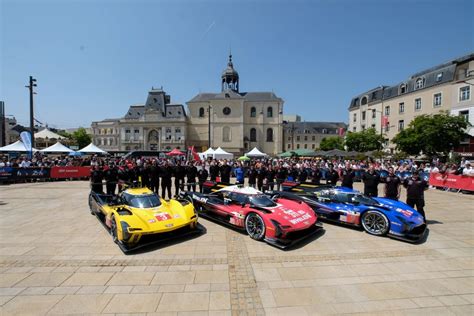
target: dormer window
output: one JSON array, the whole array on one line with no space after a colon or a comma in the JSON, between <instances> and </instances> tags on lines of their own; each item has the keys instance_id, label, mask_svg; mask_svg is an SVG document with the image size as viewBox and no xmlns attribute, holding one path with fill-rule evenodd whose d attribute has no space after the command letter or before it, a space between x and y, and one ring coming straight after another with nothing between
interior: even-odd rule
<instances>
[{"instance_id":1,"label":"dormer window","mask_svg":"<svg viewBox=\"0 0 474 316\"><path fill-rule=\"evenodd\" d=\"M157 103L157 99L155 98L153 98L154 103Z\"/></svg>"},{"instance_id":2,"label":"dormer window","mask_svg":"<svg viewBox=\"0 0 474 316\"><path fill-rule=\"evenodd\" d=\"M436 76L436 82L440 82L441 81L443 77L443 73L441 72L440 74L439 72Z\"/></svg>"},{"instance_id":3,"label":"dormer window","mask_svg":"<svg viewBox=\"0 0 474 316\"><path fill-rule=\"evenodd\" d=\"M361 105L366 105L367 103L367 97L364 96L361 100Z\"/></svg>"},{"instance_id":4,"label":"dormer window","mask_svg":"<svg viewBox=\"0 0 474 316\"><path fill-rule=\"evenodd\" d=\"M418 78L415 83L415 90L422 89L424 86L424 79L422 78Z\"/></svg>"},{"instance_id":5,"label":"dormer window","mask_svg":"<svg viewBox=\"0 0 474 316\"><path fill-rule=\"evenodd\" d=\"M204 117L205 113L205 111L203 107L202 106L199 110L199 117Z\"/></svg>"},{"instance_id":6,"label":"dormer window","mask_svg":"<svg viewBox=\"0 0 474 316\"><path fill-rule=\"evenodd\" d=\"M400 90L400 94L402 94L406 93L406 84L401 84L399 90Z\"/></svg>"}]
</instances>

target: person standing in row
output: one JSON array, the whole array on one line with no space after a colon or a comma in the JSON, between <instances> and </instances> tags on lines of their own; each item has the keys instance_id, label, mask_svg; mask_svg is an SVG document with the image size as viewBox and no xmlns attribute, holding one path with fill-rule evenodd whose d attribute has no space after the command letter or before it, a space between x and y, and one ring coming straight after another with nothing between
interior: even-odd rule
<instances>
[{"instance_id":1,"label":"person standing in row","mask_svg":"<svg viewBox=\"0 0 474 316\"><path fill-rule=\"evenodd\" d=\"M330 184L334 186L336 186L339 179L339 174L334 168L333 164L329 164L329 169L326 176L326 184Z\"/></svg>"},{"instance_id":2,"label":"person standing in row","mask_svg":"<svg viewBox=\"0 0 474 316\"><path fill-rule=\"evenodd\" d=\"M210 180L214 182L216 181L219 174L219 166L217 166L215 161L212 161L209 170Z\"/></svg>"},{"instance_id":3,"label":"person standing in row","mask_svg":"<svg viewBox=\"0 0 474 316\"><path fill-rule=\"evenodd\" d=\"M275 172L273 169L272 165L269 165L267 169L265 177L266 181L266 189L269 190L274 190L275 178Z\"/></svg>"},{"instance_id":4,"label":"person standing in row","mask_svg":"<svg viewBox=\"0 0 474 316\"><path fill-rule=\"evenodd\" d=\"M341 172L342 183L341 184L342 187L346 187L352 189L353 189L353 183L355 175L355 173L350 166L349 163L346 163L345 167Z\"/></svg>"},{"instance_id":5,"label":"person standing in row","mask_svg":"<svg viewBox=\"0 0 474 316\"><path fill-rule=\"evenodd\" d=\"M91 190L96 193L101 194L103 194L103 182L102 184L103 177L103 173L98 165L96 165L91 173L91 178L90 176L91 182Z\"/></svg>"},{"instance_id":6,"label":"person standing in row","mask_svg":"<svg viewBox=\"0 0 474 316\"><path fill-rule=\"evenodd\" d=\"M278 166L276 172L276 180L277 186L276 190L280 191L281 189L282 191L282 183L284 183L288 175L288 173L287 169L282 166Z\"/></svg>"},{"instance_id":7,"label":"person standing in row","mask_svg":"<svg viewBox=\"0 0 474 316\"><path fill-rule=\"evenodd\" d=\"M378 185L380 181L380 177L378 173L375 170L373 165L370 165L368 170L362 174L362 180L364 184L364 194L371 197L377 197L378 195Z\"/></svg>"},{"instance_id":8,"label":"person standing in row","mask_svg":"<svg viewBox=\"0 0 474 316\"><path fill-rule=\"evenodd\" d=\"M248 183L250 187L254 188L256 187L256 183L257 173L254 165L251 165L249 170L247 172L248 179Z\"/></svg>"},{"instance_id":9,"label":"person standing in row","mask_svg":"<svg viewBox=\"0 0 474 316\"><path fill-rule=\"evenodd\" d=\"M262 163L256 171L257 183L257 189L262 192L264 180L266 176L266 172L265 168Z\"/></svg>"},{"instance_id":10,"label":"person standing in row","mask_svg":"<svg viewBox=\"0 0 474 316\"><path fill-rule=\"evenodd\" d=\"M166 161L160 170L161 180L162 191L161 189L161 196L164 200L165 199L165 195L166 191L168 195L168 199L171 199L171 188L172 184L171 179L173 173L173 169L172 168L167 161Z\"/></svg>"},{"instance_id":11,"label":"person standing in row","mask_svg":"<svg viewBox=\"0 0 474 316\"><path fill-rule=\"evenodd\" d=\"M150 189L157 194L158 194L159 190L159 186L160 182L159 175L160 169L158 165L156 160L153 160L152 165L151 164L149 175L150 173Z\"/></svg>"},{"instance_id":12,"label":"person standing in row","mask_svg":"<svg viewBox=\"0 0 474 316\"><path fill-rule=\"evenodd\" d=\"M396 175L395 175L393 167L389 167L388 172L388 174L384 181L385 181L385 197L393 200L398 201L400 194L401 182L400 178Z\"/></svg>"},{"instance_id":13,"label":"person standing in row","mask_svg":"<svg viewBox=\"0 0 474 316\"><path fill-rule=\"evenodd\" d=\"M244 184L244 181L245 171L241 164L239 162L237 166L234 170L235 176L236 176L236 180L237 184L242 185Z\"/></svg>"},{"instance_id":14,"label":"person standing in row","mask_svg":"<svg viewBox=\"0 0 474 316\"><path fill-rule=\"evenodd\" d=\"M207 170L206 170L204 165L198 170L197 174L199 185L199 192L202 193L203 193L203 189L204 183L207 179L208 178L208 174Z\"/></svg>"},{"instance_id":15,"label":"person standing in row","mask_svg":"<svg viewBox=\"0 0 474 316\"><path fill-rule=\"evenodd\" d=\"M116 168L113 164L110 164L107 170L105 171L104 175L106 182L106 189L107 195L115 195L116 187L116 185L118 181L118 172Z\"/></svg>"},{"instance_id":16,"label":"person standing in row","mask_svg":"<svg viewBox=\"0 0 474 316\"><path fill-rule=\"evenodd\" d=\"M407 191L407 197L406 204L413 208L416 206L416 210L421 214L426 222L426 218L424 210L425 201L424 200L424 192L428 187L427 182L419 177L419 173L416 169L413 173L411 177L406 179L403 184Z\"/></svg>"},{"instance_id":17,"label":"person standing in row","mask_svg":"<svg viewBox=\"0 0 474 316\"><path fill-rule=\"evenodd\" d=\"M175 181L174 179L175 189L175 195L178 196L180 190L183 190L184 186L184 179L186 174L186 170L184 166L181 165L181 161L177 161L177 163L174 169L174 173Z\"/></svg>"},{"instance_id":18,"label":"person standing in row","mask_svg":"<svg viewBox=\"0 0 474 316\"><path fill-rule=\"evenodd\" d=\"M221 183L230 184L230 177L232 169L233 168L229 165L228 164L227 160L225 159L222 165L221 167L220 165L219 172L220 170Z\"/></svg>"},{"instance_id":19,"label":"person standing in row","mask_svg":"<svg viewBox=\"0 0 474 316\"><path fill-rule=\"evenodd\" d=\"M192 190L194 193L196 190L196 178L198 171L195 165L191 162L189 162L186 171L186 176L187 190L190 191Z\"/></svg>"}]
</instances>

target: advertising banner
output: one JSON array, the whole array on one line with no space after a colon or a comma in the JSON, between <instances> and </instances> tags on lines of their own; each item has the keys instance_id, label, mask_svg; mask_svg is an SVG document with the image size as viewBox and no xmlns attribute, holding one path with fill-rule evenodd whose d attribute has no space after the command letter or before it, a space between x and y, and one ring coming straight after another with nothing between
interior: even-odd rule
<instances>
[{"instance_id":1,"label":"advertising banner","mask_svg":"<svg viewBox=\"0 0 474 316\"><path fill-rule=\"evenodd\" d=\"M51 178L55 179L76 178L81 178L90 177L90 166L83 166L85 167L77 166L79 167L71 166L66 166L64 167L56 166L51 168L51 172L50 174Z\"/></svg>"},{"instance_id":2,"label":"advertising banner","mask_svg":"<svg viewBox=\"0 0 474 316\"><path fill-rule=\"evenodd\" d=\"M461 175L448 174L432 173L429 179L429 184L436 187L443 187L461 190L474 191L474 177L463 176Z\"/></svg>"}]
</instances>

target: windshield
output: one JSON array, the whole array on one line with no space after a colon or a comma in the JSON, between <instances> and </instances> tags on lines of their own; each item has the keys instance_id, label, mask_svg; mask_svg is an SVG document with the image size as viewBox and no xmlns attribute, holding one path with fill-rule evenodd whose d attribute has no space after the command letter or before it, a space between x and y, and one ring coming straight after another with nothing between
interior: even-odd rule
<instances>
[{"instance_id":1,"label":"windshield","mask_svg":"<svg viewBox=\"0 0 474 316\"><path fill-rule=\"evenodd\" d=\"M273 207L277 205L276 203L267 196L265 195L253 195L249 197L249 201L251 205L262 207Z\"/></svg>"},{"instance_id":2,"label":"windshield","mask_svg":"<svg viewBox=\"0 0 474 316\"><path fill-rule=\"evenodd\" d=\"M329 191L331 192L317 192L317 195L320 200L330 200L331 202L342 203L357 204L372 205L374 206L379 204L378 202L369 197L359 194L340 192Z\"/></svg>"},{"instance_id":3,"label":"windshield","mask_svg":"<svg viewBox=\"0 0 474 316\"><path fill-rule=\"evenodd\" d=\"M132 207L139 208L151 208L156 207L162 205L158 196L154 194L144 195L136 195L124 194L123 196L127 204L128 205Z\"/></svg>"}]
</instances>

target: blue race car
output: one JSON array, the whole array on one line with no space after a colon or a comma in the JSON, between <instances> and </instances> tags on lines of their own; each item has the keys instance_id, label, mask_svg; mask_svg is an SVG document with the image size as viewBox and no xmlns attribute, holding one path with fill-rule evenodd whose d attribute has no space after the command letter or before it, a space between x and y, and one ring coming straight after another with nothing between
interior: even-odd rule
<instances>
[{"instance_id":1,"label":"blue race car","mask_svg":"<svg viewBox=\"0 0 474 316\"><path fill-rule=\"evenodd\" d=\"M266 193L273 196L277 195L283 198L295 200L304 202L311 206L317 215L323 219L353 226L362 227L367 233L378 236L382 236L387 235L391 237L411 242L416 242L423 238L426 232L426 224L424 218L414 209L402 202L384 198L373 198L365 196L359 191L343 187L324 186L320 186L300 184L295 184L291 186L284 186L284 191L267 191Z\"/></svg>"}]
</instances>

